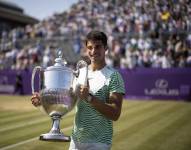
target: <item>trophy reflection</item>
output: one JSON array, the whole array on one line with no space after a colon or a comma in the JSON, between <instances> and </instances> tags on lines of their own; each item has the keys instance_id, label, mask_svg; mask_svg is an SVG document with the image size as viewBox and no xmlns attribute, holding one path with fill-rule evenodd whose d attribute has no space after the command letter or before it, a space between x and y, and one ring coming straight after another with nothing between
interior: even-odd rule
<instances>
[{"instance_id":1,"label":"trophy reflection","mask_svg":"<svg viewBox=\"0 0 191 150\"><path fill-rule=\"evenodd\" d=\"M39 74L39 91L41 104L40 109L41 110L47 114L52 118L52 126L51 130L47 133L40 135L40 140L51 141L70 141L70 137L65 135L61 132L60 127L60 119L69 112L73 109L76 103L76 99L72 98L71 94L75 91L77 85L75 81L79 79L84 81L80 82L85 84L84 85L87 83L87 76L88 70L87 66L88 66L86 62L82 60L77 63L77 67L76 71L75 71L70 68L66 66L66 61L62 59L62 51L58 49L57 53L58 57L55 60L55 64L52 66L48 67L44 69L43 68L39 66L35 67L32 73L31 85L32 89L32 93L34 93L34 77L38 70Z\"/></svg>"}]
</instances>

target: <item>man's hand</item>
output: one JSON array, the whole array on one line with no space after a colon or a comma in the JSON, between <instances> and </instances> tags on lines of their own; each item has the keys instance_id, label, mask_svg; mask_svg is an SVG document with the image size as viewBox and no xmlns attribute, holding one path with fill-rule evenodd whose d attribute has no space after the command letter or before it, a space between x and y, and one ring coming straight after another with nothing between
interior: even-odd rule
<instances>
[{"instance_id":1,"label":"man's hand","mask_svg":"<svg viewBox=\"0 0 191 150\"><path fill-rule=\"evenodd\" d=\"M40 97L39 93L36 92L32 95L31 100L32 104L36 107L41 105Z\"/></svg>"},{"instance_id":2,"label":"man's hand","mask_svg":"<svg viewBox=\"0 0 191 150\"><path fill-rule=\"evenodd\" d=\"M70 97L73 97L71 98L76 99L77 96L75 90L74 92L73 88L70 88L69 93Z\"/></svg>"},{"instance_id":3,"label":"man's hand","mask_svg":"<svg viewBox=\"0 0 191 150\"><path fill-rule=\"evenodd\" d=\"M89 86L80 85L78 90L77 91L77 96L82 100L86 100L89 94Z\"/></svg>"}]
</instances>

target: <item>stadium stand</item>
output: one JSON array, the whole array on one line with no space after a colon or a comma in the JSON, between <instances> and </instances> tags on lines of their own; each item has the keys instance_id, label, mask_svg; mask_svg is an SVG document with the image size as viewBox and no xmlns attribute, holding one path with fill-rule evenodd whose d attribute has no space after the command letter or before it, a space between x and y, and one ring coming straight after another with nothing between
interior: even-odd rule
<instances>
[{"instance_id":1,"label":"stadium stand","mask_svg":"<svg viewBox=\"0 0 191 150\"><path fill-rule=\"evenodd\" d=\"M85 56L83 44L84 37L90 30L95 29L103 30L108 36L109 51L107 55L107 63L113 66L123 68L134 68L139 67L156 68L191 67L191 2L188 0L171 0L167 1L163 0L155 0L151 1L147 0L119 0L121 1L113 0L79 0L78 3L74 4L69 10L59 14L54 14L53 16L33 25L29 25L12 29L10 32L3 31L1 36L0 59L0 69L5 69L9 68L14 69L20 69L33 68L36 64L44 66L51 65L53 62L55 54L55 48L62 47L64 50L64 56L69 64L74 64L80 57L80 55Z\"/></svg>"},{"instance_id":2,"label":"stadium stand","mask_svg":"<svg viewBox=\"0 0 191 150\"><path fill-rule=\"evenodd\" d=\"M23 9L18 6L15 4L11 3L7 1L0 1L0 32L1 35L3 31L8 31L19 26L23 26L23 27L27 25L28 24L33 24L38 23L38 20L32 17L25 14Z\"/></svg>"}]
</instances>

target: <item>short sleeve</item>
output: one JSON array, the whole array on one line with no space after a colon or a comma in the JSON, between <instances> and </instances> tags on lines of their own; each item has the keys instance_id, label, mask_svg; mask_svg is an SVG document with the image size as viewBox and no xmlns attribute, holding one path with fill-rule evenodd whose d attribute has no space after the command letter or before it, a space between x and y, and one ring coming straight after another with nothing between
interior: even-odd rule
<instances>
[{"instance_id":1,"label":"short sleeve","mask_svg":"<svg viewBox=\"0 0 191 150\"><path fill-rule=\"evenodd\" d=\"M124 81L120 73L116 71L115 72L111 74L111 76L109 86L109 92L112 93L113 92L125 94L125 90Z\"/></svg>"}]
</instances>

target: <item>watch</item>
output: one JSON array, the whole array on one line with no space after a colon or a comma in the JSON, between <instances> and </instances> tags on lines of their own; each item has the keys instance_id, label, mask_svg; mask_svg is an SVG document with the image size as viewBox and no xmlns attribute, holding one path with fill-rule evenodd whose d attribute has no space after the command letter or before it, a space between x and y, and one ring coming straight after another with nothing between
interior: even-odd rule
<instances>
[{"instance_id":1,"label":"watch","mask_svg":"<svg viewBox=\"0 0 191 150\"><path fill-rule=\"evenodd\" d=\"M89 94L86 100L86 102L91 103L92 101L93 95Z\"/></svg>"}]
</instances>

